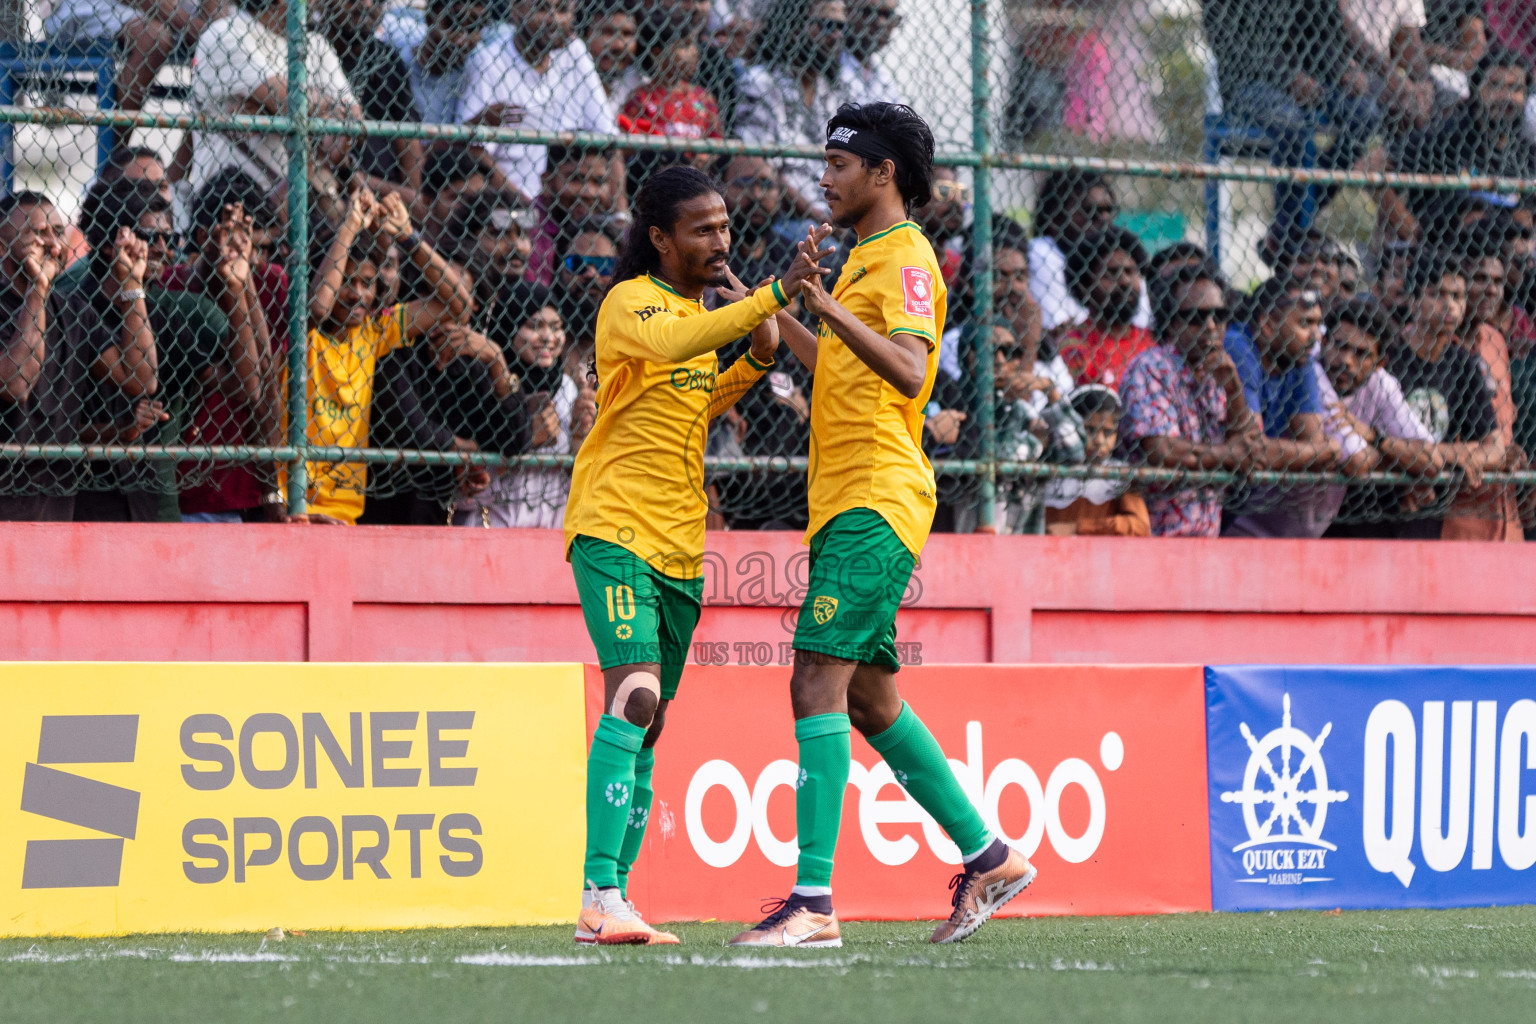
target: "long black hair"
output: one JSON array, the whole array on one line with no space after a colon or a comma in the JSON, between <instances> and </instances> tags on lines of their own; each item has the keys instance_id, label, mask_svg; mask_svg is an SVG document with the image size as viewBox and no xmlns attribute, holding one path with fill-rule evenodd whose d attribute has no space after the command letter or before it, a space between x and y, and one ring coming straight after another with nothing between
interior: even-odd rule
<instances>
[{"instance_id":1,"label":"long black hair","mask_svg":"<svg viewBox=\"0 0 1536 1024\"><path fill-rule=\"evenodd\" d=\"M636 194L632 203L633 221L620 247L610 287L643 274L659 272L661 266L659 253L651 241L650 231L653 226L670 233L678 220L678 209L683 203L712 193L723 196L723 189L718 181L692 166L675 165L663 169L648 177Z\"/></svg>"}]
</instances>

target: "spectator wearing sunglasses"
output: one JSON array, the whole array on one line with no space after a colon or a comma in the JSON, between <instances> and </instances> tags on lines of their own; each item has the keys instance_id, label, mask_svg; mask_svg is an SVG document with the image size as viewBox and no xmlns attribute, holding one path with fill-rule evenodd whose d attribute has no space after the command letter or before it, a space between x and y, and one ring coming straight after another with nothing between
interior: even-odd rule
<instances>
[{"instance_id":1,"label":"spectator wearing sunglasses","mask_svg":"<svg viewBox=\"0 0 1536 1024\"><path fill-rule=\"evenodd\" d=\"M1160 343L1137 357L1130 365L1120 391L1123 407L1119 432L1122 452L1129 462L1188 471L1234 471L1248 466L1259 421L1249 409L1236 367L1222 346L1230 315L1225 298L1225 282L1213 270L1194 266L1152 281ZM1158 485L1148 486L1146 498L1153 536L1216 537L1220 532L1223 490L1216 485Z\"/></svg>"},{"instance_id":2,"label":"spectator wearing sunglasses","mask_svg":"<svg viewBox=\"0 0 1536 1024\"><path fill-rule=\"evenodd\" d=\"M863 96L858 102L904 102L894 82L876 62L876 56L889 45L895 31L904 20L898 10L898 0L853 0L846 5L848 20L844 45L843 64L852 71L862 87Z\"/></svg>"},{"instance_id":3,"label":"spectator wearing sunglasses","mask_svg":"<svg viewBox=\"0 0 1536 1024\"><path fill-rule=\"evenodd\" d=\"M605 153L576 146L551 145L549 149L548 166L543 176L540 193L532 206L531 255L526 275L529 280L547 287L555 285L559 261L569 241L576 233L589 228L617 228L623 226L627 214L618 213L618 189L609 173L610 159Z\"/></svg>"},{"instance_id":4,"label":"spectator wearing sunglasses","mask_svg":"<svg viewBox=\"0 0 1536 1024\"><path fill-rule=\"evenodd\" d=\"M723 157L716 168L716 175L724 182L726 204L731 216L732 246L730 265L741 281L754 285L767 278L776 276L785 264L793 259L796 239L789 236L791 229L783 218L784 190L773 164L761 157L753 156Z\"/></svg>"},{"instance_id":5,"label":"spectator wearing sunglasses","mask_svg":"<svg viewBox=\"0 0 1536 1024\"><path fill-rule=\"evenodd\" d=\"M553 300L563 320L565 329L572 345L585 351L594 344L597 313L611 283L616 259L616 248L612 239L603 231L585 230L573 237L562 257Z\"/></svg>"},{"instance_id":6,"label":"spectator wearing sunglasses","mask_svg":"<svg viewBox=\"0 0 1536 1024\"><path fill-rule=\"evenodd\" d=\"M1293 291L1288 281L1273 277L1265 281L1243 305L1243 323L1230 326L1222 343L1241 380L1247 405L1258 418L1263 437L1253 439L1251 466L1286 471L1333 471L1341 465L1341 445L1325 432L1324 417L1327 413L1312 363L1323 315L1322 298L1313 290ZM1229 523L1223 535L1251 537L1285 537L1318 536L1305 512L1317 506L1323 492L1317 487L1284 490L1257 488L1247 503L1249 510Z\"/></svg>"},{"instance_id":7,"label":"spectator wearing sunglasses","mask_svg":"<svg viewBox=\"0 0 1536 1024\"><path fill-rule=\"evenodd\" d=\"M452 259L470 275L476 300L475 322L481 329L491 315L502 288L506 283L524 278L530 245L525 229L532 219L513 192L488 189L462 196L443 234L446 244L451 246ZM407 273L402 266L401 294L410 299L423 292L423 285L416 273Z\"/></svg>"},{"instance_id":8,"label":"spectator wearing sunglasses","mask_svg":"<svg viewBox=\"0 0 1536 1024\"><path fill-rule=\"evenodd\" d=\"M100 338L98 359L92 370L93 385L86 391L82 417L87 439L108 443L177 444L205 388L233 369L230 321L214 302L198 294L167 291L159 284L180 243L172 229L169 205L152 181L120 179L94 187L82 207L82 225L92 250L87 278L78 292L80 314L88 316ZM76 496L75 521L180 521L172 464L117 461L92 465L92 486ZM249 341L237 333L235 346Z\"/></svg>"},{"instance_id":9,"label":"spectator wearing sunglasses","mask_svg":"<svg viewBox=\"0 0 1536 1024\"><path fill-rule=\"evenodd\" d=\"M101 171L96 184L104 186L118 180L146 180L152 183L167 203L174 204L172 189L165 166L157 151L148 147L118 147L111 154L105 167ZM87 280L90 261L80 258L90 251L82 233L73 226L65 224L61 238L68 247L65 268L53 283L53 290L60 294L66 294L80 287Z\"/></svg>"}]
</instances>

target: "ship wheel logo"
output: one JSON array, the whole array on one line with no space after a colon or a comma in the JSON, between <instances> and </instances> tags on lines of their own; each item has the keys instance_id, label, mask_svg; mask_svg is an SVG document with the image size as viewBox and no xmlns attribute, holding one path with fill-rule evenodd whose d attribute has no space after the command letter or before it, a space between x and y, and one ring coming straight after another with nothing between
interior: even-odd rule
<instances>
[{"instance_id":1,"label":"ship wheel logo","mask_svg":"<svg viewBox=\"0 0 1536 1024\"><path fill-rule=\"evenodd\" d=\"M1269 843L1302 843L1334 850L1336 846L1321 838L1329 804L1346 801L1347 792L1330 790L1321 750L1333 723L1326 723L1315 738L1293 726L1289 693L1283 696L1283 713L1281 725L1257 740L1246 722L1240 728L1251 752L1244 775L1242 790L1221 793L1222 802L1241 804L1249 840L1233 848L1234 852ZM1268 808L1268 814L1260 819L1260 807Z\"/></svg>"}]
</instances>

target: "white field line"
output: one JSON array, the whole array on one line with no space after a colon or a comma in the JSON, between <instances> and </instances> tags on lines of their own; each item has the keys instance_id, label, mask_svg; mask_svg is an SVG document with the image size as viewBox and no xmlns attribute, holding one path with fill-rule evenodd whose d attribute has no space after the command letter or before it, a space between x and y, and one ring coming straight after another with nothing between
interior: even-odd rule
<instances>
[{"instance_id":1,"label":"white field line","mask_svg":"<svg viewBox=\"0 0 1536 1024\"><path fill-rule=\"evenodd\" d=\"M128 959L185 964L333 964L387 966L405 964L424 965L449 963L468 966L530 968L549 967L601 967L616 964L652 964L662 967L695 967L746 970L779 969L817 969L843 971L862 965L892 967L942 969L967 965L912 957L892 962L860 954L823 955L815 951L790 951L769 955L669 953L641 959L617 958L602 950L569 955L524 954L503 950L461 955L448 960L383 954L314 952L311 956L263 949L249 951L168 949L152 947L119 947L63 952L51 952L35 947L0 958L0 963L25 964L61 964ZM1055 959L1047 962L1018 961L1007 965L1013 969L1046 972L1104 972L1124 969L1109 962Z\"/></svg>"}]
</instances>

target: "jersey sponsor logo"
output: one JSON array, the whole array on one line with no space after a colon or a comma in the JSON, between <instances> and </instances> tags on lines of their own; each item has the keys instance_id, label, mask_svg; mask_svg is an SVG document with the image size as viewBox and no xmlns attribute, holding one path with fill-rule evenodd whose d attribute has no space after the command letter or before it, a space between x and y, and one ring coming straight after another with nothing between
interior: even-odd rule
<instances>
[{"instance_id":1,"label":"jersey sponsor logo","mask_svg":"<svg viewBox=\"0 0 1536 1024\"><path fill-rule=\"evenodd\" d=\"M812 609L816 623L823 625L830 621L836 614L838 602L837 598L828 596L818 596L814 598Z\"/></svg>"},{"instance_id":2,"label":"jersey sponsor logo","mask_svg":"<svg viewBox=\"0 0 1536 1024\"><path fill-rule=\"evenodd\" d=\"M716 373L697 369L691 370L686 367L678 367L670 374L670 382L676 389L693 391L702 390L708 393L713 393L716 381Z\"/></svg>"},{"instance_id":3,"label":"jersey sponsor logo","mask_svg":"<svg viewBox=\"0 0 1536 1024\"><path fill-rule=\"evenodd\" d=\"M928 270L918 267L903 267L901 271L905 312L909 315L925 317L933 317L934 278Z\"/></svg>"},{"instance_id":4,"label":"jersey sponsor logo","mask_svg":"<svg viewBox=\"0 0 1536 1024\"><path fill-rule=\"evenodd\" d=\"M665 307L653 305L635 310L635 314L639 317L642 322L646 321L652 316L658 313L665 312Z\"/></svg>"}]
</instances>

